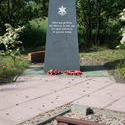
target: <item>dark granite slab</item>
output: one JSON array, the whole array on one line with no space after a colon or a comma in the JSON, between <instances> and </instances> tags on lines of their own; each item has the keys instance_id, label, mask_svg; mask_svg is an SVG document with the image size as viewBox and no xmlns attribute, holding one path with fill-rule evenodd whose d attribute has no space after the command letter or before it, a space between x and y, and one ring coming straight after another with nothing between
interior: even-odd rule
<instances>
[{"instance_id":1,"label":"dark granite slab","mask_svg":"<svg viewBox=\"0 0 125 125\"><path fill-rule=\"evenodd\" d=\"M77 29L76 14L76 0L50 0L49 2L49 6L48 25L47 33L46 44L45 59L44 70L46 71L50 69L59 69L63 71L70 69L75 70L80 70L79 56L78 41Z\"/></svg>"}]
</instances>

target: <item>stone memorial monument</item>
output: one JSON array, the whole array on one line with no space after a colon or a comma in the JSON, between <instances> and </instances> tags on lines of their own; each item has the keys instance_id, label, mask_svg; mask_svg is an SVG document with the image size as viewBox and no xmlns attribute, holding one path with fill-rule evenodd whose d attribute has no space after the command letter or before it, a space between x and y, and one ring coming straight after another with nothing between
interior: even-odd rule
<instances>
[{"instance_id":1,"label":"stone memorial monument","mask_svg":"<svg viewBox=\"0 0 125 125\"><path fill-rule=\"evenodd\" d=\"M52 69L58 69L63 71L68 70L80 70L79 56L78 41L77 29L76 14L76 0L50 0L49 3L49 4L48 25L46 41L45 59L44 70L46 71Z\"/></svg>"}]
</instances>

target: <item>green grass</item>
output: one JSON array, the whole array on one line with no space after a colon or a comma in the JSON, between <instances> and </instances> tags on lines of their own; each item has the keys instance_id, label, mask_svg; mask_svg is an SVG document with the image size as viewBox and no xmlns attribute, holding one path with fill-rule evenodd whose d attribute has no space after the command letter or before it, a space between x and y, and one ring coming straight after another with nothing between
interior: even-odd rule
<instances>
[{"instance_id":1,"label":"green grass","mask_svg":"<svg viewBox=\"0 0 125 125\"><path fill-rule=\"evenodd\" d=\"M6 82L10 82L14 80L12 79L17 75L18 75L23 72L26 67L28 66L28 62L25 58L25 56L19 56L16 58L16 62L15 66L14 63L12 59L10 58L12 57L7 56L9 57L0 57L0 83ZM5 68L2 67L5 66Z\"/></svg>"},{"instance_id":2,"label":"green grass","mask_svg":"<svg viewBox=\"0 0 125 125\"><path fill-rule=\"evenodd\" d=\"M125 61L120 62L117 66L117 69L120 79L124 79L125 81Z\"/></svg>"},{"instance_id":3,"label":"green grass","mask_svg":"<svg viewBox=\"0 0 125 125\"><path fill-rule=\"evenodd\" d=\"M110 74L116 76L114 77L118 77L115 79L125 79L125 50L121 49L115 49L111 50L113 49L101 48L97 48L99 49L94 49L90 51L86 52L82 52L80 53L81 65L104 65L106 67Z\"/></svg>"},{"instance_id":4,"label":"green grass","mask_svg":"<svg viewBox=\"0 0 125 125\"><path fill-rule=\"evenodd\" d=\"M90 59L91 60L92 59L98 62L99 61L101 61L102 63L102 61L106 63L107 62L111 62L116 60L120 60L125 58L125 50L122 50L118 49L120 50L114 49L115 50L104 48L98 48L100 49L93 51L95 50L88 52L84 52L80 53L80 58L86 59Z\"/></svg>"}]
</instances>

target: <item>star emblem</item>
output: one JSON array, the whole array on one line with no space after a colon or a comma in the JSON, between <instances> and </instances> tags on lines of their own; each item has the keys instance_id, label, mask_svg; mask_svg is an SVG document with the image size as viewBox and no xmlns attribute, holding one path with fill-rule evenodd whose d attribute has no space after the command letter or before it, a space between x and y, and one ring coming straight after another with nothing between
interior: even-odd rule
<instances>
[{"instance_id":1,"label":"star emblem","mask_svg":"<svg viewBox=\"0 0 125 125\"><path fill-rule=\"evenodd\" d=\"M67 14L65 6L64 8L63 5L59 8L57 9L59 9L58 14L62 16L66 15Z\"/></svg>"}]
</instances>

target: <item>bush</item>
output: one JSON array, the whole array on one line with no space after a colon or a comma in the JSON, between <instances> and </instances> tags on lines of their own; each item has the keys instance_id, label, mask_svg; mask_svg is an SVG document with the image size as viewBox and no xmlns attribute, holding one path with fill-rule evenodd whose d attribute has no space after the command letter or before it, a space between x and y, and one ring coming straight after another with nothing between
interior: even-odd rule
<instances>
[{"instance_id":1,"label":"bush","mask_svg":"<svg viewBox=\"0 0 125 125\"><path fill-rule=\"evenodd\" d=\"M125 79L125 62L121 62L119 65L118 63L117 70L119 74L122 79Z\"/></svg>"},{"instance_id":2,"label":"bush","mask_svg":"<svg viewBox=\"0 0 125 125\"><path fill-rule=\"evenodd\" d=\"M119 45L117 46L116 47L116 48L121 49L125 49L125 33L123 33L123 35L122 40L121 40Z\"/></svg>"},{"instance_id":3,"label":"bush","mask_svg":"<svg viewBox=\"0 0 125 125\"><path fill-rule=\"evenodd\" d=\"M21 36L21 39L23 43L23 45L26 49L29 48L37 47L41 46L45 46L46 38L46 36L47 22L48 24L47 20L35 19L31 21L26 25L26 27L24 32Z\"/></svg>"},{"instance_id":4,"label":"bush","mask_svg":"<svg viewBox=\"0 0 125 125\"><path fill-rule=\"evenodd\" d=\"M0 83L3 82L1 83L5 82L9 82L13 81L13 78L17 75L18 75L24 71L24 70L28 65L28 60L27 62L24 58L24 56L20 56L16 57L16 62L17 62L15 66L12 59L12 58L8 56L2 56L4 57L0 57Z\"/></svg>"},{"instance_id":5,"label":"bush","mask_svg":"<svg viewBox=\"0 0 125 125\"><path fill-rule=\"evenodd\" d=\"M23 43L19 40L20 34L23 30L25 28L23 27L19 27L15 29L9 24L5 24L6 28L6 33L2 36L0 36L0 45L1 43L4 47L5 48L1 51L2 55L6 56L10 56L13 60L14 64L16 63L16 56L20 54L21 49L20 45Z\"/></svg>"}]
</instances>

